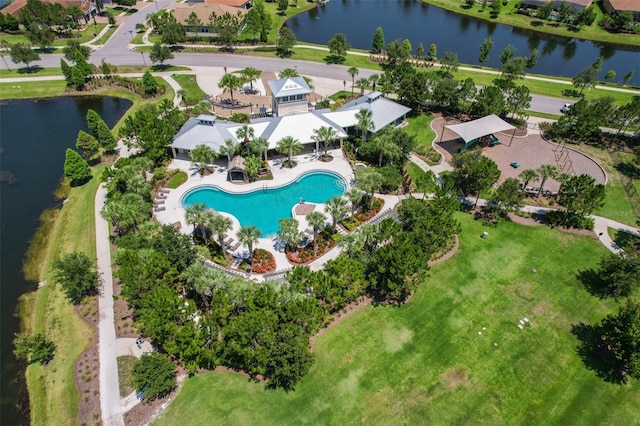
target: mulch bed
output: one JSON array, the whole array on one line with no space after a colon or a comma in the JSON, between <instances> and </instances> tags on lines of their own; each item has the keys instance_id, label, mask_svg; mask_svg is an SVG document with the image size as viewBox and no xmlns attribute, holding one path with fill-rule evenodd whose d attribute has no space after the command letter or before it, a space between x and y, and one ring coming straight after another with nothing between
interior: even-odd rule
<instances>
[{"instance_id":1,"label":"mulch bed","mask_svg":"<svg viewBox=\"0 0 640 426\"><path fill-rule=\"evenodd\" d=\"M99 361L97 337L95 332L91 339L91 344L89 348L80 355L76 361L74 368L74 380L77 391L78 391L79 401L77 424L86 425L94 424L99 425L101 422L101 418L99 376Z\"/></svg>"}]
</instances>

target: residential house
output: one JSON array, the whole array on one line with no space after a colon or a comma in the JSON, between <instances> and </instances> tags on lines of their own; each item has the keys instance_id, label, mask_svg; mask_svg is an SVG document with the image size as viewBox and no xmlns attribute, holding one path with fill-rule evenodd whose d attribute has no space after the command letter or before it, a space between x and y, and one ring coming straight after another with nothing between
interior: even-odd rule
<instances>
[{"instance_id":1,"label":"residential house","mask_svg":"<svg viewBox=\"0 0 640 426\"><path fill-rule=\"evenodd\" d=\"M232 6L210 3L198 3L189 5L177 3L176 8L173 12L174 17L176 18L177 22L183 25L187 33L210 33L209 22L212 14L219 16L229 13L232 15L241 15L240 26L242 26L242 22L247 11L247 10ZM197 27L193 27L187 24L187 20L193 11L204 25Z\"/></svg>"},{"instance_id":2,"label":"residential house","mask_svg":"<svg viewBox=\"0 0 640 426\"><path fill-rule=\"evenodd\" d=\"M607 13L620 13L628 11L632 13L635 22L640 22L640 0L603 0L603 6Z\"/></svg>"},{"instance_id":3,"label":"residential house","mask_svg":"<svg viewBox=\"0 0 640 426\"><path fill-rule=\"evenodd\" d=\"M520 4L524 7L531 7L538 8L543 5L547 3L554 2L554 9L557 10L559 9L563 0L522 0ZM578 12L590 6L593 2L593 0L564 0L571 8L572 12Z\"/></svg>"},{"instance_id":4,"label":"residential house","mask_svg":"<svg viewBox=\"0 0 640 426\"><path fill-rule=\"evenodd\" d=\"M188 4L199 3L206 3L223 5L235 7L249 10L252 6L252 0L188 0Z\"/></svg>"},{"instance_id":5,"label":"residential house","mask_svg":"<svg viewBox=\"0 0 640 426\"><path fill-rule=\"evenodd\" d=\"M74 5L78 5L82 12L85 23L89 23L91 19L97 12L97 8L95 2L91 0L40 0L44 3L51 4L61 4L64 8L68 8ZM27 5L27 0L17 0L4 7L1 11L4 14L10 14L17 18L19 17L20 11Z\"/></svg>"}]
</instances>

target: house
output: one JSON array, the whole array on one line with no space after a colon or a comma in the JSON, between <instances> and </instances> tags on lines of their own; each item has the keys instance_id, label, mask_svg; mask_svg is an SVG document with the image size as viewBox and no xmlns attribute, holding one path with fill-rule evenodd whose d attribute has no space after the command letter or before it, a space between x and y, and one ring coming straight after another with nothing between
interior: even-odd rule
<instances>
[{"instance_id":1,"label":"house","mask_svg":"<svg viewBox=\"0 0 640 426\"><path fill-rule=\"evenodd\" d=\"M210 31L209 25L211 15L221 16L229 12L232 15L240 15L240 25L241 25L247 10L232 6L210 3L199 3L188 5L177 3L173 14L178 23L182 24L186 32L191 33L209 33ZM188 17L194 12L203 24L203 26L193 27L187 24Z\"/></svg>"},{"instance_id":2,"label":"house","mask_svg":"<svg viewBox=\"0 0 640 426\"><path fill-rule=\"evenodd\" d=\"M215 4L235 7L248 10L252 7L252 0L188 0L188 4L204 3Z\"/></svg>"},{"instance_id":3,"label":"house","mask_svg":"<svg viewBox=\"0 0 640 426\"><path fill-rule=\"evenodd\" d=\"M40 0L46 4L61 4L65 9L77 4L82 12L85 23L89 23L91 19L97 12L97 8L95 2L90 0ZM27 0L16 0L0 10L4 14L10 14L18 19L21 10L27 5Z\"/></svg>"},{"instance_id":4,"label":"house","mask_svg":"<svg viewBox=\"0 0 640 426\"><path fill-rule=\"evenodd\" d=\"M610 14L613 13L620 13L628 11L632 13L634 21L640 22L640 0L603 0L603 6L606 12Z\"/></svg>"},{"instance_id":5,"label":"house","mask_svg":"<svg viewBox=\"0 0 640 426\"><path fill-rule=\"evenodd\" d=\"M410 109L385 98L378 92L372 92L346 104L339 111L332 111L328 109L301 112L293 110L284 115L273 117L267 117L254 119L247 125L254 130L254 137L265 138L269 144L269 150L274 150L278 142L285 137L290 136L298 140L302 145L315 144L314 131L321 127L330 127L334 129L340 142L348 135L345 129L354 128L358 121L355 115L362 109L371 110L374 127L373 134L389 125L396 126L403 123ZM170 146L174 158L188 157L190 151L200 145L206 145L216 152L220 152L220 148L225 145L225 140L230 139L236 143L241 143L237 136L237 132L244 124L222 120L213 115L202 115L196 118L190 118L175 135Z\"/></svg>"},{"instance_id":6,"label":"house","mask_svg":"<svg viewBox=\"0 0 640 426\"><path fill-rule=\"evenodd\" d=\"M308 101L307 97L312 91L306 82L303 77L291 77L274 80L269 80L268 83L273 99L272 104L272 111L277 116L285 115L293 111L304 112L308 112Z\"/></svg>"},{"instance_id":7,"label":"house","mask_svg":"<svg viewBox=\"0 0 640 426\"><path fill-rule=\"evenodd\" d=\"M547 3L553 2L555 11L559 9L563 0L522 0L521 5L523 7L531 7L538 8ZM593 2L593 0L564 0L571 8L572 12L578 12L590 6Z\"/></svg>"}]
</instances>

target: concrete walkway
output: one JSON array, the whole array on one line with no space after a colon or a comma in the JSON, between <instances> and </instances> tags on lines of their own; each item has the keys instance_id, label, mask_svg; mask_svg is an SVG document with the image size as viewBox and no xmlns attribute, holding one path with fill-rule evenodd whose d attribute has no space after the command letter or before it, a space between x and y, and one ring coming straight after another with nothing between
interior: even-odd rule
<instances>
[{"instance_id":1,"label":"concrete walkway","mask_svg":"<svg viewBox=\"0 0 640 426\"><path fill-rule=\"evenodd\" d=\"M107 191L101 184L95 198L96 249L98 272L100 276L101 287L99 297L99 356L100 400L102 424L112 426L124 426L124 421L120 407L119 381L117 363L117 348L114 321L113 298L113 281L111 265L110 226L100 213L105 203Z\"/></svg>"}]
</instances>

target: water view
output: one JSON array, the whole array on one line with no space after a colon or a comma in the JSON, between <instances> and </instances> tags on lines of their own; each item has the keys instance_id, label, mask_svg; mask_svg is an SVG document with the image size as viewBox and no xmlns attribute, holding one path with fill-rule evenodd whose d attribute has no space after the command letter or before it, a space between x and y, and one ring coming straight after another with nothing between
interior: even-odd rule
<instances>
[{"instance_id":1,"label":"water view","mask_svg":"<svg viewBox=\"0 0 640 426\"><path fill-rule=\"evenodd\" d=\"M53 192L62 178L66 147L74 147L79 128L87 131L85 115L88 109L93 109L101 115L109 126L113 126L131 105L131 101L112 98L90 97L63 97L43 100L22 100L3 102L0 107L0 154L2 178L0 195L1 241L0 259L1 333L1 425L29 424L29 405L24 376L24 365L16 360L12 352L12 341L15 333L19 331L19 319L15 314L18 298L23 294L36 288L37 284L25 281L22 272L22 262L30 240L39 224L39 217L44 209L54 207Z\"/></svg>"},{"instance_id":2,"label":"water view","mask_svg":"<svg viewBox=\"0 0 640 426\"><path fill-rule=\"evenodd\" d=\"M568 77L573 77L582 69L590 65L600 56L605 57L601 79L607 71L612 69L616 72L618 82L631 68L636 70L630 84L640 84L640 49L543 34L485 21L457 14L413 0L369 0L347 1L335 0L290 19L287 24L299 40L325 45L336 32L343 32L349 42L354 48L369 49L377 26L383 27L386 43L399 39L409 39L414 50L422 41L426 52L432 42L436 44L439 57L447 51L457 52L460 63L478 64L479 46L484 38L493 37L494 48L486 65L500 67L499 54L509 42L517 47L517 55L528 56L533 47L539 50L538 64L529 72Z\"/></svg>"}]
</instances>

